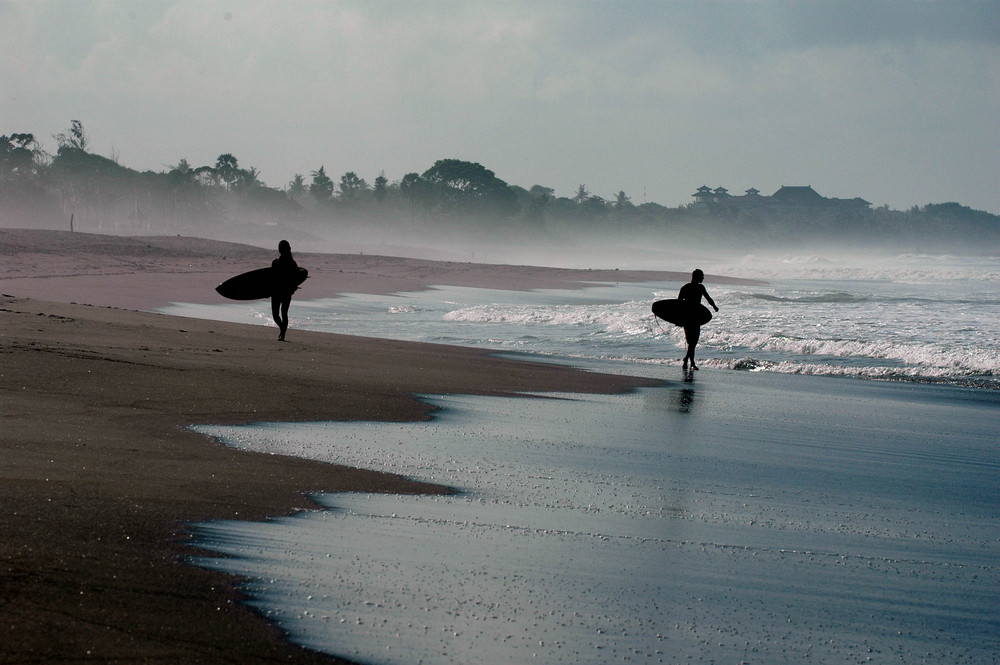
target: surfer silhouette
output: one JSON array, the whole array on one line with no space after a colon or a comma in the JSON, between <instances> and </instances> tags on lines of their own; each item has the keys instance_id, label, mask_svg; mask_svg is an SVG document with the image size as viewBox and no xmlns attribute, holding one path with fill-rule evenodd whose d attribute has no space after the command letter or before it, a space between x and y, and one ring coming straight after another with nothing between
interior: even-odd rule
<instances>
[{"instance_id":1,"label":"surfer silhouette","mask_svg":"<svg viewBox=\"0 0 1000 665\"><path fill-rule=\"evenodd\" d=\"M292 256L290 244L287 240L281 240L278 245L279 257L272 261L272 269L276 286L271 296L272 316L279 329L279 342L284 340L288 324L288 312L293 294L297 287L296 278L299 272L297 264Z\"/></svg>"},{"instance_id":2,"label":"surfer silhouette","mask_svg":"<svg viewBox=\"0 0 1000 665\"><path fill-rule=\"evenodd\" d=\"M704 286L704 274L702 270L696 268L692 274L691 282L681 287L678 296L678 300L695 305L700 305L703 296L717 313L718 308ZM695 363L695 349L700 337L700 325L690 323L683 326L688 347L687 353L683 360L683 370L688 370L689 362L692 372L699 369Z\"/></svg>"}]
</instances>

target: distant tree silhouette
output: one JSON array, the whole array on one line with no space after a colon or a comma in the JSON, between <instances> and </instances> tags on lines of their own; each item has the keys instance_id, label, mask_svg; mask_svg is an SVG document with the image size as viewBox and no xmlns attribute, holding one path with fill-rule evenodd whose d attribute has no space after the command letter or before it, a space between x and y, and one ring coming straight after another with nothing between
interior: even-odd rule
<instances>
[{"instance_id":1,"label":"distant tree silhouette","mask_svg":"<svg viewBox=\"0 0 1000 665\"><path fill-rule=\"evenodd\" d=\"M345 173L341 178L340 189L341 199L347 203L352 204L356 203L359 197L370 188L364 179L359 178L354 171Z\"/></svg>"},{"instance_id":2,"label":"distant tree silhouette","mask_svg":"<svg viewBox=\"0 0 1000 665\"><path fill-rule=\"evenodd\" d=\"M334 184L325 171L325 167L321 166L318 170L312 172L312 182L309 187L310 193L319 201L324 202L329 201L332 197L334 189Z\"/></svg>"},{"instance_id":3,"label":"distant tree silhouette","mask_svg":"<svg viewBox=\"0 0 1000 665\"><path fill-rule=\"evenodd\" d=\"M224 187L230 189L236 184L240 177L240 171L237 158L231 154L226 153L219 156L214 167L215 172Z\"/></svg>"},{"instance_id":4,"label":"distant tree silhouette","mask_svg":"<svg viewBox=\"0 0 1000 665\"><path fill-rule=\"evenodd\" d=\"M467 213L474 209L492 216L501 217L513 215L517 210L517 197L505 182L495 176L494 172L485 168L481 164L454 159L447 159L438 161L420 177L434 186L443 208L451 212Z\"/></svg>"},{"instance_id":5,"label":"distant tree silhouette","mask_svg":"<svg viewBox=\"0 0 1000 665\"><path fill-rule=\"evenodd\" d=\"M304 178L303 174L295 174L288 185L286 193L287 197L300 205L307 206L310 198L309 191Z\"/></svg>"},{"instance_id":6,"label":"distant tree silhouette","mask_svg":"<svg viewBox=\"0 0 1000 665\"><path fill-rule=\"evenodd\" d=\"M381 207L388 193L388 180L385 175L383 170L374 182L373 194L379 205Z\"/></svg>"},{"instance_id":7,"label":"distant tree silhouette","mask_svg":"<svg viewBox=\"0 0 1000 665\"><path fill-rule=\"evenodd\" d=\"M304 176L301 174L295 174L288 185L288 193L294 197L300 195L307 193L307 188L305 184Z\"/></svg>"},{"instance_id":8,"label":"distant tree silhouette","mask_svg":"<svg viewBox=\"0 0 1000 665\"><path fill-rule=\"evenodd\" d=\"M177 165L171 167L170 174L175 172L183 175L192 174L192 168L186 158L181 158Z\"/></svg>"},{"instance_id":9,"label":"distant tree silhouette","mask_svg":"<svg viewBox=\"0 0 1000 665\"><path fill-rule=\"evenodd\" d=\"M71 120L71 126L67 133L61 133L54 135L59 150L65 147L80 150L86 150L89 145L89 141L84 130L82 122L78 120Z\"/></svg>"},{"instance_id":10,"label":"distant tree silhouette","mask_svg":"<svg viewBox=\"0 0 1000 665\"><path fill-rule=\"evenodd\" d=\"M543 197L554 198L555 192L553 188L541 186L536 184L532 186L529 192L532 198L539 198Z\"/></svg>"},{"instance_id":11,"label":"distant tree silhouette","mask_svg":"<svg viewBox=\"0 0 1000 665\"><path fill-rule=\"evenodd\" d=\"M238 169L237 176L234 184L234 188L242 192L246 192L253 189L265 186L259 178L260 172L255 166L248 169Z\"/></svg>"},{"instance_id":12,"label":"distant tree silhouette","mask_svg":"<svg viewBox=\"0 0 1000 665\"><path fill-rule=\"evenodd\" d=\"M47 155L31 132L0 135L0 225L66 228L72 214L77 229L182 233L239 225L240 231L282 225L308 224L343 217L346 223L361 221L386 225L379 230L391 231L405 209L422 216L416 226L430 230L454 230L456 221L479 234L531 229L544 232L550 239L573 238L590 231L597 238L625 237L703 242L742 248L754 243L880 244L909 251L968 250L977 255L995 255L1000 247L1000 217L955 203L936 203L899 212L858 199L817 199L812 203L755 198L733 197L728 205L667 207L650 201L636 206L622 189L608 200L591 194L581 183L572 197L556 197L554 189L537 185L528 190L505 182L480 163L451 159L440 159L422 174L411 172L392 185L382 171L371 187L352 170L339 179L339 205L331 205L338 190L322 166L308 177L297 173L284 191L267 187L256 168L242 169L232 153L221 154L214 164L194 168L185 157L162 173L134 171L108 158L88 152L90 143L81 121L73 120L68 130L54 136L59 148L54 156ZM388 211L376 213L373 201Z\"/></svg>"},{"instance_id":13,"label":"distant tree silhouette","mask_svg":"<svg viewBox=\"0 0 1000 665\"><path fill-rule=\"evenodd\" d=\"M523 212L524 217L527 221L535 223L540 223L545 222L546 212L554 198L555 189L538 185L533 185L528 193L530 198Z\"/></svg>"},{"instance_id":14,"label":"distant tree silhouette","mask_svg":"<svg viewBox=\"0 0 1000 665\"><path fill-rule=\"evenodd\" d=\"M10 181L22 181L38 176L41 163L41 150L40 145L31 133L15 133L8 136L0 136L0 179Z\"/></svg>"},{"instance_id":15,"label":"distant tree silhouette","mask_svg":"<svg viewBox=\"0 0 1000 665\"><path fill-rule=\"evenodd\" d=\"M21 226L37 220L50 227L61 224L63 218L58 202L45 175L47 170L47 157L32 133L15 133L0 137L0 225Z\"/></svg>"},{"instance_id":16,"label":"distant tree silhouette","mask_svg":"<svg viewBox=\"0 0 1000 665\"><path fill-rule=\"evenodd\" d=\"M409 203L411 208L411 213L416 211L419 208L426 214L432 206L434 199L434 187L417 173L408 173L401 179L399 187L400 191Z\"/></svg>"}]
</instances>

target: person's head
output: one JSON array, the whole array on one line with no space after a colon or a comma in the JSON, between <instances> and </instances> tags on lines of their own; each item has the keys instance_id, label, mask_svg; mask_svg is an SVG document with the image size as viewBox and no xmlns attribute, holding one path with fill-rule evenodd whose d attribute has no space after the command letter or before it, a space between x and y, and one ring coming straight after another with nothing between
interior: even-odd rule
<instances>
[{"instance_id":1,"label":"person's head","mask_svg":"<svg viewBox=\"0 0 1000 665\"><path fill-rule=\"evenodd\" d=\"M695 269L692 273L692 283L700 283L704 281L704 272L700 269Z\"/></svg>"},{"instance_id":2,"label":"person's head","mask_svg":"<svg viewBox=\"0 0 1000 665\"><path fill-rule=\"evenodd\" d=\"M289 254L291 251L290 243L286 240L281 240L278 245L278 250L280 254Z\"/></svg>"}]
</instances>

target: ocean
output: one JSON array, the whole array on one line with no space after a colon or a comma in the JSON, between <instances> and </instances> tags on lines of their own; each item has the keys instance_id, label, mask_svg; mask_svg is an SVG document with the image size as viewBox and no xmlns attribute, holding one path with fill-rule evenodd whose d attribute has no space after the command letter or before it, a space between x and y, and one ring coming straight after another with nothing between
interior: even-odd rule
<instances>
[{"instance_id":1,"label":"ocean","mask_svg":"<svg viewBox=\"0 0 1000 665\"><path fill-rule=\"evenodd\" d=\"M1000 260L921 256L900 256L859 267L806 256L766 262L753 257L709 266L713 272L766 281L759 286L705 284L721 310L702 330L698 364L717 369L857 377L861 379L942 383L991 389L1000 389ZM685 349L683 331L653 317L649 307L654 299L675 298L681 283L622 283L573 290L538 290L531 293L441 286L425 292L378 296L345 294L336 298L293 302L290 327L378 337L482 347L611 372L658 376L664 366L679 365ZM271 325L269 303L261 301L253 304L174 305L162 311L191 316Z\"/></svg>"},{"instance_id":2,"label":"ocean","mask_svg":"<svg viewBox=\"0 0 1000 665\"><path fill-rule=\"evenodd\" d=\"M680 370L684 335L649 315L652 299L675 297L680 283L602 284L581 290L504 291L447 287L390 296L355 295L293 304L290 338L298 328L484 347L536 360L663 378L666 385L619 396L561 394L529 399L428 395L422 398L439 408L427 423L263 423L242 427L196 426L234 447L295 455L387 471L450 485L461 493L444 498L327 493L316 498L325 508L259 523L215 522L192 526L198 545L223 557L191 557L194 563L244 576L248 602L303 645L365 663L854 662L990 663L1000 651L1000 390L1000 274L996 262L904 256L863 269L806 257L762 267L760 261L705 267L707 271L767 280L760 286L706 284L721 311L703 330L698 373L688 381ZM176 304L169 312L267 324L264 303L204 307Z\"/></svg>"}]
</instances>

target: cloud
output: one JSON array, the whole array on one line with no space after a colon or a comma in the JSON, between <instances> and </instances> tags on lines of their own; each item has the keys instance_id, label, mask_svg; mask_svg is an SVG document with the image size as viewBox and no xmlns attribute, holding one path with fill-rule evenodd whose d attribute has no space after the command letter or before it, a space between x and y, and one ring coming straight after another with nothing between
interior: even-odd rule
<instances>
[{"instance_id":1,"label":"cloud","mask_svg":"<svg viewBox=\"0 0 1000 665\"><path fill-rule=\"evenodd\" d=\"M547 184L566 196L580 183L605 196L624 188L639 203L644 188L651 200L677 206L703 182L739 190L753 185L766 192L783 184L811 184L828 196L859 196L900 207L949 199L997 211L1000 203L991 175L1000 170L1000 131L1000 13L993 3L965 2L569 2L281 2L154 0L149 2L34 0L0 3L0 72L9 89L0 100L4 131L32 131L41 136L64 130L71 118L83 119L97 151L119 150L124 164L153 169L185 157L195 164L210 163L224 151L261 170L264 181L277 186L324 163L334 175L351 169L370 180L383 169L392 180L447 156L479 161L513 184Z\"/></svg>"}]
</instances>

